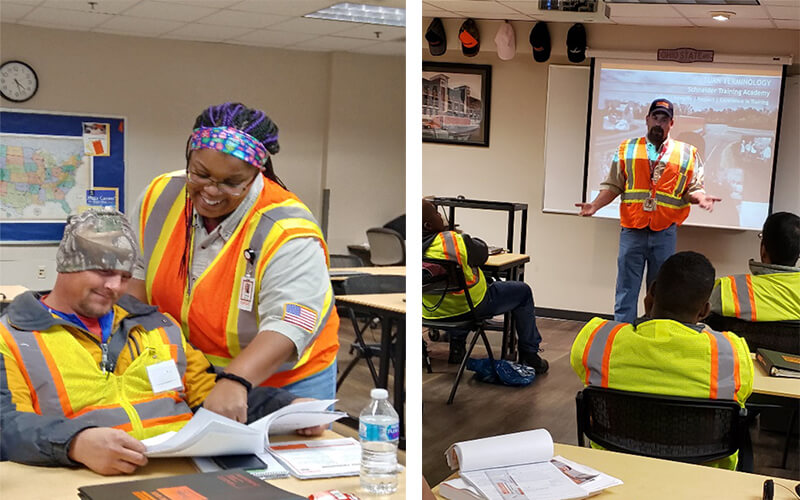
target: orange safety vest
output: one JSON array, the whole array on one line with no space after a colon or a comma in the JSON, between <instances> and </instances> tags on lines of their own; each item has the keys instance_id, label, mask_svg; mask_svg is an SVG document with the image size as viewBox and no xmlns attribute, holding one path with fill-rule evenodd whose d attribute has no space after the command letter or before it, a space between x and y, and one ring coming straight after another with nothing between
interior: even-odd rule
<instances>
[{"instance_id":1,"label":"orange safety vest","mask_svg":"<svg viewBox=\"0 0 800 500\"><path fill-rule=\"evenodd\" d=\"M620 213L622 227L642 229L649 226L654 231L664 230L673 224L680 224L689 216L690 204L682 199L684 192L693 178L697 153L696 148L689 144L670 139L660 160L666 164L664 170L656 185L651 185L652 174L646 146L646 138L624 140L620 145L618 152L619 166L625 178L625 189L621 196ZM656 210L646 212L643 208L645 200L652 197L656 200Z\"/></svg>"},{"instance_id":2,"label":"orange safety vest","mask_svg":"<svg viewBox=\"0 0 800 500\"><path fill-rule=\"evenodd\" d=\"M310 237L319 240L328 262L328 251L320 229L309 210L291 193L268 179L254 204L247 212L221 251L189 290L186 279L180 271L186 233L185 178L183 170L158 176L148 187L141 207L139 235L146 265L146 287L148 301L180 319L184 334L195 347L202 351L215 367L225 368L259 333L258 292L254 293L253 304L249 312L239 308L240 282L249 268L243 253L248 247L256 252L255 263L250 271L255 280L255 291L260 290L264 270L274 254L286 242L297 237ZM308 344L296 363L285 363L261 385L279 387L304 379L332 365L338 350L338 331L339 319L334 305L333 292L329 286L323 310L317 316L316 335Z\"/></svg>"},{"instance_id":3,"label":"orange safety vest","mask_svg":"<svg viewBox=\"0 0 800 500\"><path fill-rule=\"evenodd\" d=\"M128 365L123 373L103 373L91 354L75 339L72 327L56 325L44 331L28 331L16 329L6 314L0 320L0 337L14 357L29 388L34 412L40 415L62 415L67 418L89 422L96 426L119 428L140 440L170 431L178 431L192 416L192 412L183 398L183 390L174 389L154 395L147 371L148 366L171 360L175 362L180 377L184 382L187 364L181 332L177 325L165 319L157 322L163 326L146 331L142 327L139 340L143 352ZM120 306L115 306L115 314L121 312ZM128 335L123 330L115 335Z\"/></svg>"}]
</instances>

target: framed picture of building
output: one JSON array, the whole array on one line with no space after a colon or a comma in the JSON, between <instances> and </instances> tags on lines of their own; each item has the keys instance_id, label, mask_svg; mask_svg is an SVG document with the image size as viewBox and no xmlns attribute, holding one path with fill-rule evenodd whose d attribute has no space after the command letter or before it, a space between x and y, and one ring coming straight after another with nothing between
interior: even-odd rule
<instances>
[{"instance_id":1,"label":"framed picture of building","mask_svg":"<svg viewBox=\"0 0 800 500\"><path fill-rule=\"evenodd\" d=\"M491 85L491 66L466 64L423 62L422 73L422 137L424 142L430 142L489 147L489 128Z\"/></svg>"}]
</instances>

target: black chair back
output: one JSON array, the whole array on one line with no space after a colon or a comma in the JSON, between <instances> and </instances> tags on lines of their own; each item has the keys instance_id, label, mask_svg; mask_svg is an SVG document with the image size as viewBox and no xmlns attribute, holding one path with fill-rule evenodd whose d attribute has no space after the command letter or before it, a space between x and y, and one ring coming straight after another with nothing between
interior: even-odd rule
<instances>
[{"instance_id":1,"label":"black chair back","mask_svg":"<svg viewBox=\"0 0 800 500\"><path fill-rule=\"evenodd\" d=\"M747 436L747 411L734 401L655 395L589 386L577 393L576 402L578 437L579 445L584 446L584 436L608 450L689 463L702 463L726 457L741 449L740 454L752 455ZM747 457L739 456L743 463L751 462Z\"/></svg>"},{"instance_id":2,"label":"black chair back","mask_svg":"<svg viewBox=\"0 0 800 500\"><path fill-rule=\"evenodd\" d=\"M330 268L364 267L363 262L360 257L350 254L330 254Z\"/></svg>"},{"instance_id":3,"label":"black chair back","mask_svg":"<svg viewBox=\"0 0 800 500\"><path fill-rule=\"evenodd\" d=\"M746 340L751 352L755 352L759 347L792 354L800 354L800 320L769 322L752 322L732 317L727 317L716 314L712 314L702 321L715 330L720 331L729 331L737 334Z\"/></svg>"},{"instance_id":4,"label":"black chair back","mask_svg":"<svg viewBox=\"0 0 800 500\"><path fill-rule=\"evenodd\" d=\"M462 266L457 262L444 259L437 259L424 257L422 262L440 266L445 271L445 275L435 275L428 278L423 278L423 293L427 295L438 295L443 298L447 293L461 292L467 304L474 321L479 322L481 321L475 312L475 306L468 292L469 288L466 282Z\"/></svg>"},{"instance_id":5,"label":"black chair back","mask_svg":"<svg viewBox=\"0 0 800 500\"><path fill-rule=\"evenodd\" d=\"M360 275L350 277L344 280L341 286L345 295L364 294L389 293L400 293L405 291L405 276L377 275Z\"/></svg>"}]
</instances>

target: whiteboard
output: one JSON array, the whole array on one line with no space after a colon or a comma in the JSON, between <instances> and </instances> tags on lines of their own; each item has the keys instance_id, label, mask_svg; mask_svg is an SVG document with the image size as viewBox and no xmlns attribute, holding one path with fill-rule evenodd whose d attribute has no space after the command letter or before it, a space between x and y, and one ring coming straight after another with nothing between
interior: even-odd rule
<instances>
[{"instance_id":1,"label":"whiteboard","mask_svg":"<svg viewBox=\"0 0 800 500\"><path fill-rule=\"evenodd\" d=\"M542 212L578 214L579 209L573 205L582 200L586 137L586 128L590 79L590 66L569 66L549 65L544 157L545 175ZM800 115L796 110L800 109L800 75L786 77L779 139L772 212L787 211L800 215L800 123Z\"/></svg>"},{"instance_id":2,"label":"whiteboard","mask_svg":"<svg viewBox=\"0 0 800 500\"><path fill-rule=\"evenodd\" d=\"M581 201L583 189L586 131L590 76L590 66L563 66L550 64L548 76L548 92L546 112L545 147L544 151L545 171L543 202L543 211L548 212L577 214L580 210L573 205Z\"/></svg>"}]
</instances>

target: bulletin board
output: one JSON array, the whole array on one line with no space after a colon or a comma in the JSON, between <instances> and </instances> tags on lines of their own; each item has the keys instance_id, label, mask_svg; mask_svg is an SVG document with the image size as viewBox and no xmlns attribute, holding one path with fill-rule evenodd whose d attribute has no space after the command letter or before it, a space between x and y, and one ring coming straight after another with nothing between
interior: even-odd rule
<instances>
[{"instance_id":1,"label":"bulletin board","mask_svg":"<svg viewBox=\"0 0 800 500\"><path fill-rule=\"evenodd\" d=\"M110 206L120 210L124 210L125 176L125 117L71 114L0 108L0 244L57 244L62 237L67 217L88 208Z\"/></svg>"}]
</instances>

